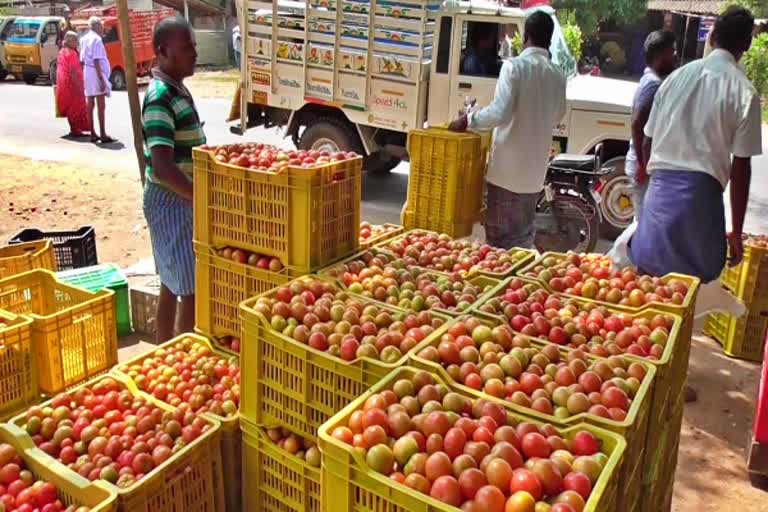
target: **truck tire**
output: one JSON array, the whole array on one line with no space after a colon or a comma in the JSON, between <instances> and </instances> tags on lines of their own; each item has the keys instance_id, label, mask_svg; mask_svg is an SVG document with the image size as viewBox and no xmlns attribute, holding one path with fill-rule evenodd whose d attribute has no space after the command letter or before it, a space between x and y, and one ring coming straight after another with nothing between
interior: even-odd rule
<instances>
[{"instance_id":1,"label":"truck tire","mask_svg":"<svg viewBox=\"0 0 768 512\"><path fill-rule=\"evenodd\" d=\"M37 75L35 74L27 73L29 74L24 74L22 77L23 81L28 85L34 85L37 79Z\"/></svg>"},{"instance_id":2,"label":"truck tire","mask_svg":"<svg viewBox=\"0 0 768 512\"><path fill-rule=\"evenodd\" d=\"M126 86L126 79L125 75L123 71L119 69L115 69L111 74L110 81L114 90L125 90Z\"/></svg>"},{"instance_id":3,"label":"truck tire","mask_svg":"<svg viewBox=\"0 0 768 512\"><path fill-rule=\"evenodd\" d=\"M613 240L632 223L634 216L634 208L631 201L630 188L630 178L625 174L624 165L625 157L616 157L604 163L604 167L615 167L614 171L602 178L601 201L599 205L602 217L600 228L601 237Z\"/></svg>"},{"instance_id":4,"label":"truck tire","mask_svg":"<svg viewBox=\"0 0 768 512\"><path fill-rule=\"evenodd\" d=\"M325 150L330 152L347 151L353 151L361 155L363 154L363 148L358 135L354 127L351 123L332 117L320 117L314 122L308 125L301 135L298 146L303 150L316 150L320 151Z\"/></svg>"}]
</instances>

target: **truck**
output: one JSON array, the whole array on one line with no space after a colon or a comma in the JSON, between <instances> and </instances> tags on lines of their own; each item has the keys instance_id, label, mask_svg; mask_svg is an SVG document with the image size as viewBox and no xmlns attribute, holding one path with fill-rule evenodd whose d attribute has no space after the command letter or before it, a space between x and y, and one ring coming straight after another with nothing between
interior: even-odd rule
<instances>
[{"instance_id":1,"label":"truck","mask_svg":"<svg viewBox=\"0 0 768 512\"><path fill-rule=\"evenodd\" d=\"M8 26L5 32L7 37L3 45L9 73L28 84L33 84L40 77L50 78L55 75L55 65L59 48L59 44L63 36L62 29L64 18L56 16L42 16L40 17L18 17Z\"/></svg>"},{"instance_id":2,"label":"truck","mask_svg":"<svg viewBox=\"0 0 768 512\"><path fill-rule=\"evenodd\" d=\"M500 67L486 76L467 73L462 63L480 35L492 31L498 39L500 48L507 48L514 35L523 33L526 15L535 9L550 13L557 27L550 50L553 60L568 77L566 114L553 130L553 153L590 154L602 143L605 166L615 169L600 183L601 207L604 234L615 235L632 221L633 211L623 164L630 137L631 105L636 83L577 74L577 64L570 54L553 10L548 6L525 10L493 3L429 0L320 0L264 2L251 0L241 6L242 59L238 133L254 126L282 125L296 146L302 149L354 151L365 155L367 172L387 172L408 156L405 147L409 130L446 124L459 115L468 100L476 100L480 107L491 102Z\"/></svg>"},{"instance_id":3,"label":"truck","mask_svg":"<svg viewBox=\"0 0 768 512\"><path fill-rule=\"evenodd\" d=\"M75 11L70 21L72 28L82 36L88 31L88 19L92 16L100 16L104 28L103 41L111 69L109 78L114 90L124 90L126 86L125 66L121 44L123 37L115 6L104 8L95 8L91 7ZM174 9L163 8L151 10L130 10L129 15L129 20L134 51L137 77L148 77L156 62L152 40L154 25L166 17L175 16Z\"/></svg>"},{"instance_id":4,"label":"truck","mask_svg":"<svg viewBox=\"0 0 768 512\"><path fill-rule=\"evenodd\" d=\"M8 75L8 66L5 51L5 41L7 38L7 33L12 23L16 18L12 16L0 16L0 81L3 81Z\"/></svg>"}]
</instances>

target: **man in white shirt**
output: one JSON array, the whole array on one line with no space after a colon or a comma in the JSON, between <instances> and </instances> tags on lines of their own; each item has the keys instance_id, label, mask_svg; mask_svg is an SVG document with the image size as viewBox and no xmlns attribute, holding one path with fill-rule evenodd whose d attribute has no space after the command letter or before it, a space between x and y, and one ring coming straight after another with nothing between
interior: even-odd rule
<instances>
[{"instance_id":1,"label":"man in white shirt","mask_svg":"<svg viewBox=\"0 0 768 512\"><path fill-rule=\"evenodd\" d=\"M554 30L554 23L550 15L537 10L528 17L525 24L524 49L520 56L503 64L492 103L482 110L455 120L450 128L457 131L471 130L482 131L496 130L489 169L486 177L488 190L486 222L485 226L488 243L498 247L533 247L535 231L534 223L536 204L545 182L554 126L564 115L566 108L566 78L552 62L548 51Z\"/></svg>"},{"instance_id":2,"label":"man in white shirt","mask_svg":"<svg viewBox=\"0 0 768 512\"><path fill-rule=\"evenodd\" d=\"M673 272L697 276L705 283L717 279L726 261L726 229L722 194L729 181L733 230L727 237L733 265L742 259L742 229L749 193L752 157L762 153L760 102L758 93L738 66L738 61L750 47L754 20L748 10L731 6L716 22L712 38L714 49L707 58L688 64L671 75L659 89L645 131L644 151L651 180L647 191L643 213L630 243L631 259L643 272L658 276Z\"/></svg>"}]
</instances>

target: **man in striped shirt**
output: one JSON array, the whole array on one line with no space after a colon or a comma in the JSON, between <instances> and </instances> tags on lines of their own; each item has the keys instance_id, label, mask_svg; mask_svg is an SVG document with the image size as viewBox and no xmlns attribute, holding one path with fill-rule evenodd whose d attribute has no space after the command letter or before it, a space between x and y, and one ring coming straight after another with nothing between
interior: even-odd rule
<instances>
[{"instance_id":1,"label":"man in striped shirt","mask_svg":"<svg viewBox=\"0 0 768 512\"><path fill-rule=\"evenodd\" d=\"M146 164L146 185L144 195L144 211L151 237L156 268L161 282L156 324L158 343L173 338L176 321L177 303L180 297L181 305L178 321L180 332L191 332L195 325L193 227L192 148L205 143L205 135L191 95L181 81L193 74L197 55L192 28L183 18L166 18L156 25L153 38L153 44L158 63L144 99L142 117Z\"/></svg>"}]
</instances>

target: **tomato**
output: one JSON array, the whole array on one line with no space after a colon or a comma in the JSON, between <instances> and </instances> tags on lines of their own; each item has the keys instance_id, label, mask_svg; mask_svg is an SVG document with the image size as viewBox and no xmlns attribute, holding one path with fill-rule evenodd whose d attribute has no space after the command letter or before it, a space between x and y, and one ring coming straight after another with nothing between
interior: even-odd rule
<instances>
[{"instance_id":1,"label":"tomato","mask_svg":"<svg viewBox=\"0 0 768 512\"><path fill-rule=\"evenodd\" d=\"M510 483L510 492L514 494L520 491L524 491L531 495L536 500L541 499L543 493L542 486L537 476L530 470L523 468L519 468L514 471Z\"/></svg>"},{"instance_id":2,"label":"tomato","mask_svg":"<svg viewBox=\"0 0 768 512\"><path fill-rule=\"evenodd\" d=\"M475 500L482 510L489 512L504 512L506 499L504 494L498 487L491 485L486 485L478 490L475 496Z\"/></svg>"},{"instance_id":3,"label":"tomato","mask_svg":"<svg viewBox=\"0 0 768 512\"><path fill-rule=\"evenodd\" d=\"M430 496L444 503L457 507L461 505L461 492L458 481L452 476L444 475L435 480L430 491Z\"/></svg>"}]
</instances>

